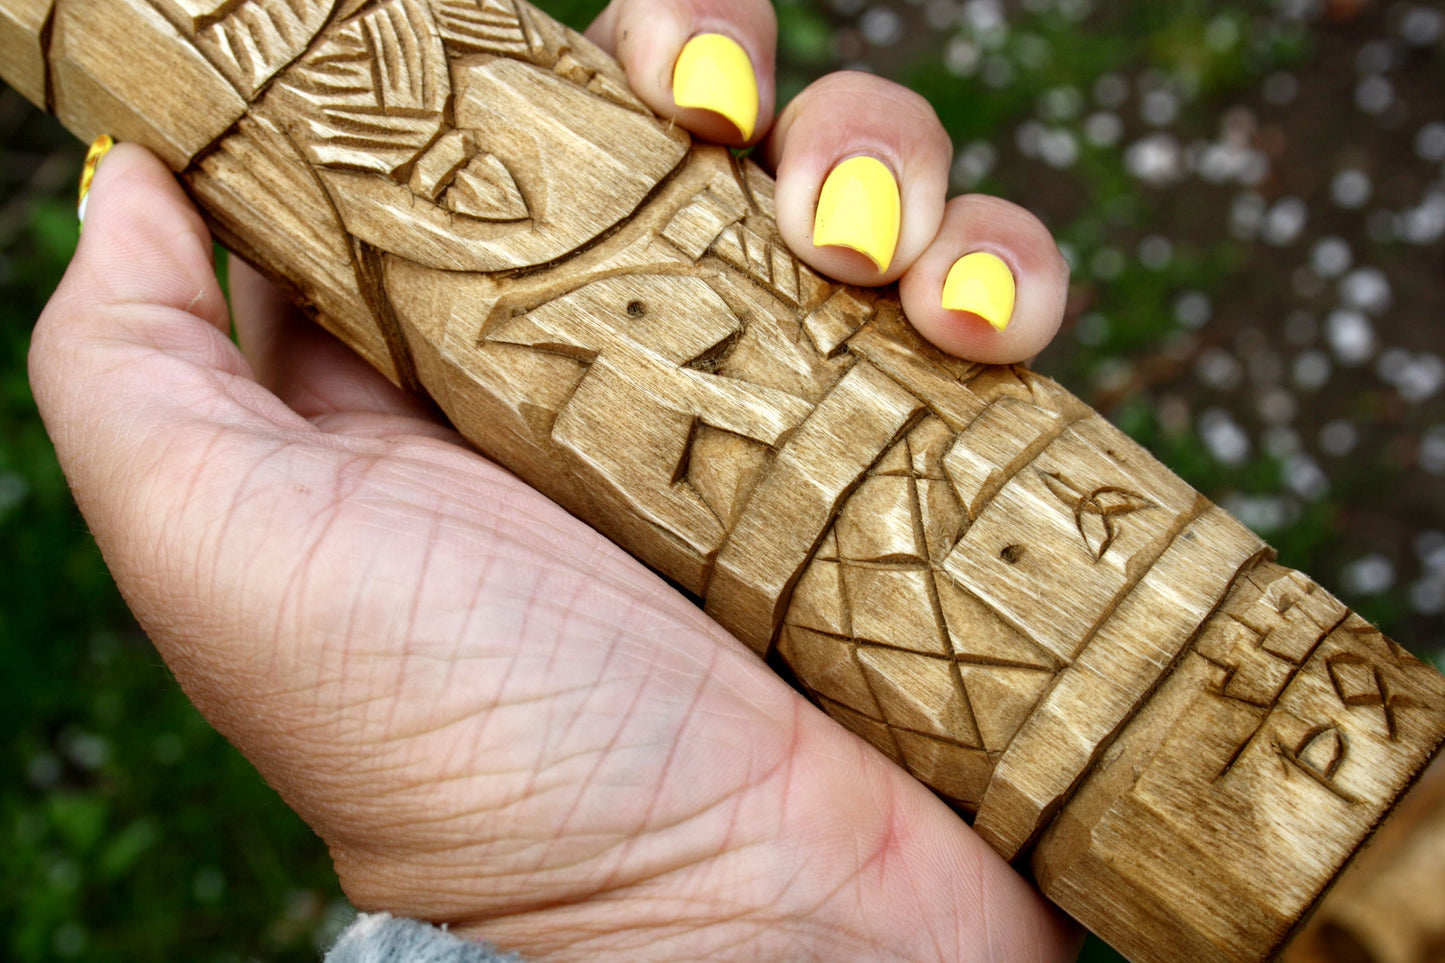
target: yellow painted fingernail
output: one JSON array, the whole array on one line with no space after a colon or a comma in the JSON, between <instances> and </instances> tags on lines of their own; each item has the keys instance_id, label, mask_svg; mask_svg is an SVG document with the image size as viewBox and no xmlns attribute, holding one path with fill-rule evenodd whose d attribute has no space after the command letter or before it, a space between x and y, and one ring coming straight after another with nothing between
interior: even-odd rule
<instances>
[{"instance_id":1,"label":"yellow painted fingernail","mask_svg":"<svg viewBox=\"0 0 1445 963\"><path fill-rule=\"evenodd\" d=\"M901 202L898 184L889 168L875 157L855 156L836 165L829 173L823 184L816 211L813 236L814 246L844 246L870 257L880 272L888 269L896 249L901 222Z\"/></svg>"},{"instance_id":2,"label":"yellow painted fingernail","mask_svg":"<svg viewBox=\"0 0 1445 963\"><path fill-rule=\"evenodd\" d=\"M1002 259L988 252L973 252L958 259L951 267L945 281L942 294L942 307L948 310L968 311L979 316L1001 332L1009 325L1015 302L1016 283L1009 268Z\"/></svg>"},{"instance_id":3,"label":"yellow painted fingernail","mask_svg":"<svg viewBox=\"0 0 1445 963\"><path fill-rule=\"evenodd\" d=\"M736 126L745 141L752 138L759 114L759 94L754 68L747 54L737 42L722 34L700 34L688 41L677 58L673 76L673 97L678 106L711 110L723 116Z\"/></svg>"},{"instance_id":4,"label":"yellow painted fingernail","mask_svg":"<svg viewBox=\"0 0 1445 963\"><path fill-rule=\"evenodd\" d=\"M85 159L79 183L77 216L83 222L89 193L97 167L103 158L116 143L110 135L101 134L91 143Z\"/></svg>"}]
</instances>

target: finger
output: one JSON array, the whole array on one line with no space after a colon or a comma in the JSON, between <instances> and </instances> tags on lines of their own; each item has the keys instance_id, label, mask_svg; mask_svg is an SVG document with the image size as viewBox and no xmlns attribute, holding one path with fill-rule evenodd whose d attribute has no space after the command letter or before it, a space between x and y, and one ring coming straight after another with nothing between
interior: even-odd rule
<instances>
[{"instance_id":1,"label":"finger","mask_svg":"<svg viewBox=\"0 0 1445 963\"><path fill-rule=\"evenodd\" d=\"M204 224L169 171L153 155L134 145L120 144L101 161L88 196L84 224L75 257L33 332L29 361L30 378L36 401L73 490L110 562L126 554L128 524L123 519L148 510L139 490L143 478L169 479L172 484L185 485L185 465L175 466L169 458L190 440L213 437L222 426L301 422L251 381L249 366L230 339L226 305L213 271L211 240Z\"/></svg>"},{"instance_id":2,"label":"finger","mask_svg":"<svg viewBox=\"0 0 1445 963\"><path fill-rule=\"evenodd\" d=\"M86 203L85 220L75 257L35 329L30 353L30 374L35 396L64 463L72 448L105 477L111 459L124 458L113 433L99 427L152 382L134 376L138 369L150 369L163 357L225 376L245 375L247 364L226 336L230 323L224 299L214 276L210 235L169 171L149 153L132 145L120 144L98 166Z\"/></svg>"},{"instance_id":3,"label":"finger","mask_svg":"<svg viewBox=\"0 0 1445 963\"><path fill-rule=\"evenodd\" d=\"M216 280L210 234L170 172L143 149L130 144L119 144L94 161L93 178L86 183L82 209L84 220L76 255L58 295L62 297L79 294L97 304L146 304L183 310L224 332L230 328L226 304Z\"/></svg>"},{"instance_id":4,"label":"finger","mask_svg":"<svg viewBox=\"0 0 1445 963\"><path fill-rule=\"evenodd\" d=\"M945 351L973 360L990 363L1016 363L1035 357L1049 342L1060 327L1068 291L1069 268L1047 228L1035 216L1015 204L990 196L970 195L950 200L935 240L900 281L900 295L907 315L921 335Z\"/></svg>"},{"instance_id":5,"label":"finger","mask_svg":"<svg viewBox=\"0 0 1445 963\"><path fill-rule=\"evenodd\" d=\"M773 120L776 21L772 5L764 0L614 0L586 32L588 37L619 59L636 94L656 112L708 141L736 146L749 144L765 133Z\"/></svg>"},{"instance_id":6,"label":"finger","mask_svg":"<svg viewBox=\"0 0 1445 963\"><path fill-rule=\"evenodd\" d=\"M428 402L395 385L317 323L303 316L279 290L245 261L233 257L230 264L229 284L236 337L260 384L303 417L328 430L356 430L361 419L355 416L384 416L385 422L371 422L377 430L396 430L395 417L415 421L404 428L456 441L460 439Z\"/></svg>"},{"instance_id":7,"label":"finger","mask_svg":"<svg viewBox=\"0 0 1445 963\"><path fill-rule=\"evenodd\" d=\"M943 211L952 146L931 106L922 97L892 82L856 71L831 74L807 88L783 111L766 146L768 159L777 172L776 207L779 231L792 250L816 269L843 282L873 286L896 280L927 247L937 232Z\"/></svg>"}]
</instances>

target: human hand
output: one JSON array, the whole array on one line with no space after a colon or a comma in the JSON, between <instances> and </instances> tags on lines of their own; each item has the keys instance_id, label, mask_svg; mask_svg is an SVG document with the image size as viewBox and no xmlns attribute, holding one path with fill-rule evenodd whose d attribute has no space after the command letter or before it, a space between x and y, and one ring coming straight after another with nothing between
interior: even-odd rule
<instances>
[{"instance_id":1,"label":"human hand","mask_svg":"<svg viewBox=\"0 0 1445 963\"><path fill-rule=\"evenodd\" d=\"M903 308L923 337L945 350L979 362L1004 364L1029 360L1051 341L1063 317L1069 271L1045 225L1018 205L985 195L967 195L945 201L953 146L928 101L902 86L867 73L845 71L828 75L809 86L773 118L776 19L769 0L614 0L586 34L620 61L636 94L654 110L705 139L734 146L756 145L755 157L777 176L776 202L778 230L796 255L823 273L848 283L868 286L898 282ZM898 229L882 224L881 200L865 219L856 209L835 213L829 229L817 217L826 207L828 175L842 162L867 156L882 162L872 186L892 175L901 203ZM685 97L675 97L676 66L699 38L712 56L693 59ZM954 279L958 289L944 290L955 263L967 255L975 255ZM756 89L756 123L752 119L753 85ZM677 105L708 102L714 109Z\"/></svg>"},{"instance_id":2,"label":"human hand","mask_svg":"<svg viewBox=\"0 0 1445 963\"><path fill-rule=\"evenodd\" d=\"M187 693L329 843L346 893L360 906L438 921L538 960L1066 958L1071 936L1044 902L927 790L808 705L686 601L588 529L469 449L427 406L396 390L325 334L300 319L244 265L233 266L234 348L203 225L168 174L145 153L122 144L100 167L77 257L35 333L31 381L69 478L120 586ZM800 107L783 157L811 143ZM900 130L898 148L917 146Z\"/></svg>"}]
</instances>

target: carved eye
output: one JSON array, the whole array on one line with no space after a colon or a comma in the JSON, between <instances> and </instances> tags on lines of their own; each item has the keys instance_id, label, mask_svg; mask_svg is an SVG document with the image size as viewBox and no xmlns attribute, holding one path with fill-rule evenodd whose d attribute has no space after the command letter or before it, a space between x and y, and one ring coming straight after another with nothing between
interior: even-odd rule
<instances>
[{"instance_id":1,"label":"carved eye","mask_svg":"<svg viewBox=\"0 0 1445 963\"><path fill-rule=\"evenodd\" d=\"M529 216L525 202L510 172L496 156L479 150L470 133L452 129L437 140L416 159L410 178L410 187L416 193L458 214L487 221L502 222L521 220Z\"/></svg>"},{"instance_id":2,"label":"carved eye","mask_svg":"<svg viewBox=\"0 0 1445 963\"><path fill-rule=\"evenodd\" d=\"M458 172L441 199L443 206L459 214L489 221L513 221L528 218L527 206L511 174L494 154L480 153Z\"/></svg>"},{"instance_id":3,"label":"carved eye","mask_svg":"<svg viewBox=\"0 0 1445 963\"><path fill-rule=\"evenodd\" d=\"M639 300L632 300L627 304L626 309L627 314L633 318L640 318L644 316L646 312L646 308L643 302Z\"/></svg>"}]
</instances>

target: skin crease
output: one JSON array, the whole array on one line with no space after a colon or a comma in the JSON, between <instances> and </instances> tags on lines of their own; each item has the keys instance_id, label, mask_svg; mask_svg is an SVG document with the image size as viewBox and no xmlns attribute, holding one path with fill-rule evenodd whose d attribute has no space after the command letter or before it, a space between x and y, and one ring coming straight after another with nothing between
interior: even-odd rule
<instances>
[{"instance_id":1,"label":"skin crease","mask_svg":"<svg viewBox=\"0 0 1445 963\"><path fill-rule=\"evenodd\" d=\"M127 600L190 698L327 842L345 891L357 906L436 921L534 960L1066 961L1077 953L1078 934L938 799L878 753L816 711L698 609L612 545L467 446L428 405L401 393L324 332L298 317L253 271L233 261L233 318L216 284L205 227L165 168L139 148L121 144L100 164L76 258L34 332L30 362L34 392L77 500ZM823 89L796 108L788 130L771 135L778 161L824 170L835 147L806 132L828 114L877 115L872 143L898 160L908 198L912 155L930 170L937 132L891 128L880 119L901 94L871 78L836 98ZM685 41L690 25L726 23L748 50L768 52L759 83L771 91L772 18L757 2L691 2L663 29ZM647 23L633 23L626 0L601 25L646 50ZM932 201L945 228L901 265L954 245L939 186Z\"/></svg>"}]
</instances>

